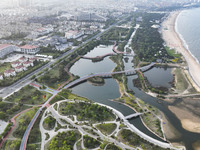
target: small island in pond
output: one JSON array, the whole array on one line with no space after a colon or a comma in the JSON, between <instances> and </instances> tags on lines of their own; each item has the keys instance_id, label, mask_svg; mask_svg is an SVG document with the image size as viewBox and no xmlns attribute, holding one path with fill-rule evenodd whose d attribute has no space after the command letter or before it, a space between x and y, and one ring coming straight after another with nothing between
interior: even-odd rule
<instances>
[{"instance_id":1,"label":"small island in pond","mask_svg":"<svg viewBox=\"0 0 200 150\"><path fill-rule=\"evenodd\" d=\"M105 80L101 77L91 77L93 78L89 78L87 81L93 85L98 86L103 86L105 84Z\"/></svg>"}]
</instances>

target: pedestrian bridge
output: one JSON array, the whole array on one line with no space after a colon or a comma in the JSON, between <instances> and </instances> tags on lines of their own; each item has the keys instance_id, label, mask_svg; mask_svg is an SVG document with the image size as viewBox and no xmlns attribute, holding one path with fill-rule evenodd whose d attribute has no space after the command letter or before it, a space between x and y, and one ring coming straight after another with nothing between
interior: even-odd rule
<instances>
[{"instance_id":1,"label":"pedestrian bridge","mask_svg":"<svg viewBox=\"0 0 200 150\"><path fill-rule=\"evenodd\" d=\"M143 114L144 113L136 113L129 115L125 117L126 120L134 118L139 116Z\"/></svg>"}]
</instances>

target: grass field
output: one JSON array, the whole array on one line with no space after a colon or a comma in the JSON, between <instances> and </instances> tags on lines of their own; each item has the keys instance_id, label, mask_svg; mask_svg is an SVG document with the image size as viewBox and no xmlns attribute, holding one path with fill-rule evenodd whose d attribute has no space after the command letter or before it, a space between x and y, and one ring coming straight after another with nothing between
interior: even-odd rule
<instances>
[{"instance_id":1,"label":"grass field","mask_svg":"<svg viewBox=\"0 0 200 150\"><path fill-rule=\"evenodd\" d=\"M6 101L21 103L26 104L32 104L32 105L36 104L40 104L44 102L50 97L52 96L51 94L44 92L42 92L33 87L32 87L28 85L26 86L17 92L16 92L7 98L6 97ZM43 98L44 94L47 97Z\"/></svg>"},{"instance_id":2,"label":"grass field","mask_svg":"<svg viewBox=\"0 0 200 150\"><path fill-rule=\"evenodd\" d=\"M2 73L3 75L4 71L11 69L11 64L9 63L2 63L4 64L0 64L0 73Z\"/></svg>"},{"instance_id":3,"label":"grass field","mask_svg":"<svg viewBox=\"0 0 200 150\"><path fill-rule=\"evenodd\" d=\"M106 135L111 135L109 134L113 133L117 126L115 123L108 123L106 124L100 124L96 125L96 126L102 133Z\"/></svg>"}]
</instances>

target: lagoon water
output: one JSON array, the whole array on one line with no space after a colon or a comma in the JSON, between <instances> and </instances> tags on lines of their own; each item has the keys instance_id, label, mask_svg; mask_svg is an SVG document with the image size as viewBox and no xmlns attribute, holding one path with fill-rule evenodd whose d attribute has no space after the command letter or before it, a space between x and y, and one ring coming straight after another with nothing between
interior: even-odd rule
<instances>
[{"instance_id":1,"label":"lagoon water","mask_svg":"<svg viewBox=\"0 0 200 150\"><path fill-rule=\"evenodd\" d=\"M178 17L176 23L176 29L180 35L182 39L183 40L184 40L185 47L190 50L190 51L196 58L199 63L200 61L200 8L194 8L196 9L191 9L182 11Z\"/></svg>"}]
</instances>

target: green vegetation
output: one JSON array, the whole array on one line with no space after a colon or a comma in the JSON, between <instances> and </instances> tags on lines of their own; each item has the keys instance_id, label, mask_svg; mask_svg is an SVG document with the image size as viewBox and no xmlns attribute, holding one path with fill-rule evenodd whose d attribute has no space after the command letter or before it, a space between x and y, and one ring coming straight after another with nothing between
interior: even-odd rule
<instances>
[{"instance_id":1,"label":"green vegetation","mask_svg":"<svg viewBox=\"0 0 200 150\"><path fill-rule=\"evenodd\" d=\"M89 149L91 149L99 147L101 143L97 140L87 135L84 135L83 138L83 142L85 147Z\"/></svg>"},{"instance_id":2,"label":"green vegetation","mask_svg":"<svg viewBox=\"0 0 200 150\"><path fill-rule=\"evenodd\" d=\"M165 47L166 50L169 56L171 56L173 58L172 62L176 63L177 62L181 63L181 57L182 55L178 53L173 49L168 48L170 47Z\"/></svg>"},{"instance_id":3,"label":"green vegetation","mask_svg":"<svg viewBox=\"0 0 200 150\"><path fill-rule=\"evenodd\" d=\"M155 133L161 137L163 137L163 133L161 129L161 123L159 119L154 115L150 112L148 113L146 113L141 116L145 124Z\"/></svg>"},{"instance_id":4,"label":"green vegetation","mask_svg":"<svg viewBox=\"0 0 200 150\"><path fill-rule=\"evenodd\" d=\"M165 58L171 58L173 57L169 56L164 46L163 45L164 42L159 32L158 33L158 29L155 29L151 27L154 23L155 20L161 20L161 19L163 16L163 14L155 14L149 13L145 13L141 16L143 17L143 21L141 24L141 28L138 29L132 41L132 44L131 44L134 51L137 55L137 57L141 60L150 61L148 62L156 61L156 59L161 59L161 58L165 60ZM154 22L151 22L152 21Z\"/></svg>"},{"instance_id":5,"label":"green vegetation","mask_svg":"<svg viewBox=\"0 0 200 150\"><path fill-rule=\"evenodd\" d=\"M96 125L96 126L102 133L106 135L111 135L109 134L113 133L117 126L115 123L108 123L106 124L100 124Z\"/></svg>"},{"instance_id":6,"label":"green vegetation","mask_svg":"<svg viewBox=\"0 0 200 150\"><path fill-rule=\"evenodd\" d=\"M47 133L45 133L45 137L46 135L45 140L48 140L50 137L51 136Z\"/></svg>"},{"instance_id":7,"label":"green vegetation","mask_svg":"<svg viewBox=\"0 0 200 150\"><path fill-rule=\"evenodd\" d=\"M56 133L59 129L63 128L61 129L65 129L69 126L65 125L67 126L62 126L61 123L60 125L58 121L57 123L57 128L56 126L55 131Z\"/></svg>"},{"instance_id":8,"label":"green vegetation","mask_svg":"<svg viewBox=\"0 0 200 150\"><path fill-rule=\"evenodd\" d=\"M178 68L174 70L176 81L175 85L176 89L177 90L182 92L186 90L189 86L189 84L186 78L182 69Z\"/></svg>"},{"instance_id":9,"label":"green vegetation","mask_svg":"<svg viewBox=\"0 0 200 150\"><path fill-rule=\"evenodd\" d=\"M18 122L18 128L14 131L13 136L14 134L14 137L22 139L21 138L23 137L25 130L26 132L27 127L34 116L38 109L39 108L34 108L26 112L21 115L20 116Z\"/></svg>"},{"instance_id":10,"label":"green vegetation","mask_svg":"<svg viewBox=\"0 0 200 150\"><path fill-rule=\"evenodd\" d=\"M28 85L24 87L17 92L16 92L10 96L5 99L7 101L19 103L28 104L40 104L44 102L50 97L51 97L51 94L44 92L42 92L31 86Z\"/></svg>"},{"instance_id":11,"label":"green vegetation","mask_svg":"<svg viewBox=\"0 0 200 150\"><path fill-rule=\"evenodd\" d=\"M11 69L11 64L6 62L4 64L3 62L0 66L0 73L3 74L4 72L5 71Z\"/></svg>"},{"instance_id":12,"label":"green vegetation","mask_svg":"<svg viewBox=\"0 0 200 150\"><path fill-rule=\"evenodd\" d=\"M159 147L148 142L143 139L131 131L127 129L122 129L119 133L118 140L120 140L124 143L135 147L141 147L142 149L155 150L164 150L163 148Z\"/></svg>"},{"instance_id":13,"label":"green vegetation","mask_svg":"<svg viewBox=\"0 0 200 150\"><path fill-rule=\"evenodd\" d=\"M98 134L96 132L95 133L93 129L85 128L87 127L82 127L83 129L84 130L89 133L93 135L98 136Z\"/></svg>"},{"instance_id":14,"label":"green vegetation","mask_svg":"<svg viewBox=\"0 0 200 150\"><path fill-rule=\"evenodd\" d=\"M2 134L0 134L0 143L2 140L2 138L4 138L10 130L12 127L13 123L9 123L4 130Z\"/></svg>"},{"instance_id":15,"label":"green vegetation","mask_svg":"<svg viewBox=\"0 0 200 150\"><path fill-rule=\"evenodd\" d=\"M75 143L79 138L80 140L81 135L80 134L77 130L73 130L73 131L64 132L60 133L60 132L52 139L48 148L48 150L73 150L73 147Z\"/></svg>"},{"instance_id":16,"label":"green vegetation","mask_svg":"<svg viewBox=\"0 0 200 150\"><path fill-rule=\"evenodd\" d=\"M45 62L35 61L34 64L33 68L32 66L28 67L26 71L20 72L16 74L18 75L14 76L8 77L3 80L0 81L0 86L8 86L12 84L25 76L36 70L41 67L47 63L49 62Z\"/></svg>"},{"instance_id":17,"label":"green vegetation","mask_svg":"<svg viewBox=\"0 0 200 150\"><path fill-rule=\"evenodd\" d=\"M39 148L41 147L41 143L39 142L41 142L41 138L40 125L40 121L42 117L44 110L43 110L38 117L32 128L28 139L28 144L27 142L29 149L34 149L34 147L36 147L35 149ZM36 143L38 144L33 144Z\"/></svg>"},{"instance_id":18,"label":"green vegetation","mask_svg":"<svg viewBox=\"0 0 200 150\"><path fill-rule=\"evenodd\" d=\"M123 150L121 148L113 144L109 144L106 148L106 150Z\"/></svg>"},{"instance_id":19,"label":"green vegetation","mask_svg":"<svg viewBox=\"0 0 200 150\"><path fill-rule=\"evenodd\" d=\"M64 70L64 69L66 65L64 64L67 64L64 60L63 63L61 63L52 69L48 71L42 76L41 75L38 79L37 77L37 81L48 86L49 87L56 89L64 82L68 80L70 77Z\"/></svg>"},{"instance_id":20,"label":"green vegetation","mask_svg":"<svg viewBox=\"0 0 200 150\"><path fill-rule=\"evenodd\" d=\"M20 112L25 109L30 108L22 105L24 104L21 103L17 104L10 103L0 102L0 119L5 121L9 121L7 120L15 115L19 112Z\"/></svg>"},{"instance_id":21,"label":"green vegetation","mask_svg":"<svg viewBox=\"0 0 200 150\"><path fill-rule=\"evenodd\" d=\"M111 110L103 106L97 105L99 104L85 103L86 102L72 103L64 102L60 104L59 111L61 115L75 115L77 116L77 120L83 121L86 120L93 122L108 121L114 120L115 119L115 115L113 114Z\"/></svg>"},{"instance_id":22,"label":"green vegetation","mask_svg":"<svg viewBox=\"0 0 200 150\"><path fill-rule=\"evenodd\" d=\"M72 93L71 92L71 91L67 89L63 89L59 94L58 92L58 95L53 98L50 103L50 104L54 104L56 102L61 101L59 100L70 99L79 100L88 102L89 100L86 98L78 96Z\"/></svg>"},{"instance_id":23,"label":"green vegetation","mask_svg":"<svg viewBox=\"0 0 200 150\"><path fill-rule=\"evenodd\" d=\"M43 122L43 125L44 129L49 130L51 130L55 127L56 119L51 116L49 116L45 118Z\"/></svg>"},{"instance_id":24,"label":"green vegetation","mask_svg":"<svg viewBox=\"0 0 200 150\"><path fill-rule=\"evenodd\" d=\"M57 111L58 108L58 104L57 103L53 106L56 111Z\"/></svg>"},{"instance_id":25,"label":"green vegetation","mask_svg":"<svg viewBox=\"0 0 200 150\"><path fill-rule=\"evenodd\" d=\"M102 85L106 82L105 81L102 77L91 77L93 78L89 78L88 81L96 85L97 84L98 85Z\"/></svg>"},{"instance_id":26,"label":"green vegetation","mask_svg":"<svg viewBox=\"0 0 200 150\"><path fill-rule=\"evenodd\" d=\"M15 139L17 140L6 140L6 141L3 147L2 148L2 149L9 150L19 150L21 141L20 139Z\"/></svg>"},{"instance_id":27,"label":"green vegetation","mask_svg":"<svg viewBox=\"0 0 200 150\"><path fill-rule=\"evenodd\" d=\"M126 36L128 35L129 31L129 29L125 28L115 27L111 29L105 33L101 36L101 40L105 41L114 40L116 41L121 40L126 40Z\"/></svg>"},{"instance_id":28,"label":"green vegetation","mask_svg":"<svg viewBox=\"0 0 200 150\"><path fill-rule=\"evenodd\" d=\"M66 51L57 51L55 48L55 47L49 45L46 47L40 47L40 51L39 54L45 55L49 55L54 57L52 58L57 58L58 57Z\"/></svg>"}]
</instances>

